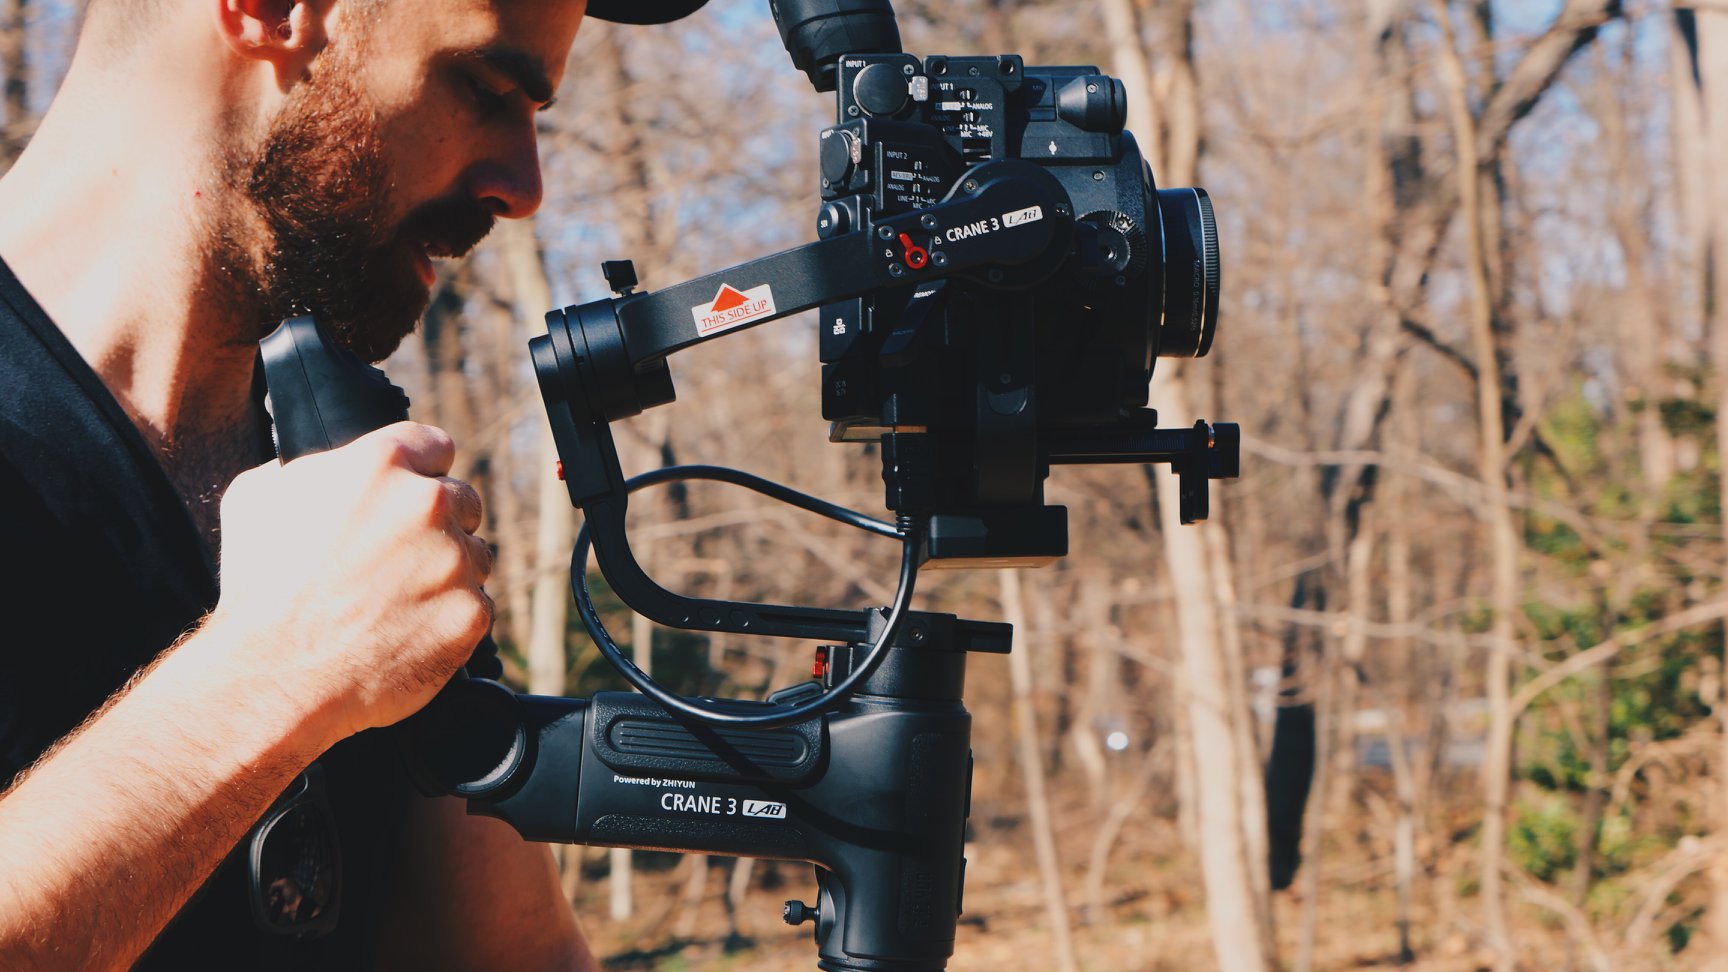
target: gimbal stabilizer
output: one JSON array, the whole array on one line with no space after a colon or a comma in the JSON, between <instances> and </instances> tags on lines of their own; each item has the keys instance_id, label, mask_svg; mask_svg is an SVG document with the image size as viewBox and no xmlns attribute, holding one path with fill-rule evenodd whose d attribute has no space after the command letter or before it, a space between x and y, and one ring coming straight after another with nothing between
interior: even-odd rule
<instances>
[{"instance_id":1,"label":"gimbal stabilizer","mask_svg":"<svg viewBox=\"0 0 1728 972\"><path fill-rule=\"evenodd\" d=\"M808 861L817 867L817 903L787 902L787 922L814 920L820 967L831 972L940 971L953 951L964 876L963 833L970 806L970 717L962 703L967 653L1009 651L1010 626L908 609L920 566L1031 566L1067 553L1066 510L1043 504L1042 483L1053 463L1171 463L1181 478L1181 519L1205 519L1209 479L1237 475L1239 431L1229 423L1160 430L1144 399L1154 355L1202 355L1212 341L1218 289L1216 230L1203 191L1157 189L1123 125L1121 85L1090 68L1027 68L1018 57L917 59L900 53L888 0L775 0L774 12L794 61L824 90L838 88L838 124L824 133L819 241L655 292L639 293L628 261L605 265L617 297L552 312L530 348L571 500L586 516L571 575L579 611L602 652L641 693L599 692L591 700L517 695L490 679L461 677L403 728L404 752L423 790L466 798L470 812L502 818L528 839ZM893 525L840 509L736 471L692 466L624 479L608 423L674 400L667 357L693 344L820 307L825 410L839 441L877 441ZM899 590L891 607L853 611L692 598L662 589L635 562L623 526L630 491L676 478L711 478L745 486L902 543ZM667 627L817 640L817 680L785 688L761 702L681 699L652 682L613 645L586 591L588 538L612 591L636 612ZM295 320L266 340L263 354L284 461L402 417L404 401L382 376L328 343L309 319Z\"/></svg>"}]
</instances>

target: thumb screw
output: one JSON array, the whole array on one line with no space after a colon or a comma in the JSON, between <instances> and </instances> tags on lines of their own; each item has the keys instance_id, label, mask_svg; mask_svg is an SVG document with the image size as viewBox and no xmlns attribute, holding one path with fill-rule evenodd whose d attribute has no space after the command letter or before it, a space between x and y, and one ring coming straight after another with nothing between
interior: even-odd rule
<instances>
[{"instance_id":1,"label":"thumb screw","mask_svg":"<svg viewBox=\"0 0 1728 972\"><path fill-rule=\"evenodd\" d=\"M817 909L813 908L798 900L790 900L785 902L783 910L783 920L786 924L794 926L818 919L819 915Z\"/></svg>"}]
</instances>

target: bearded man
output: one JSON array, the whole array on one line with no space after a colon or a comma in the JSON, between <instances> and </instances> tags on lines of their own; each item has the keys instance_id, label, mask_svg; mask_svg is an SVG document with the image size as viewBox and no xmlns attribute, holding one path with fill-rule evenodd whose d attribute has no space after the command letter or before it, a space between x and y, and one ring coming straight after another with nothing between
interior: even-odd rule
<instances>
[{"instance_id":1,"label":"bearded man","mask_svg":"<svg viewBox=\"0 0 1728 972\"><path fill-rule=\"evenodd\" d=\"M534 112L551 101L584 9L582 0L93 0L58 98L0 189L0 533L14 566L0 598L0 785L12 784L0 801L0 969L590 969L594 963L558 890L549 854L494 820L465 817L459 801L415 796L380 732L423 706L469 655L491 621L478 496L450 476L455 446L439 429L405 422L282 468L273 464L254 374L256 342L287 315L315 312L363 358L381 360L417 322L435 278L432 259L466 253L498 219L527 217L541 201ZM590 0L590 15L639 23L673 20L702 0Z\"/></svg>"}]
</instances>

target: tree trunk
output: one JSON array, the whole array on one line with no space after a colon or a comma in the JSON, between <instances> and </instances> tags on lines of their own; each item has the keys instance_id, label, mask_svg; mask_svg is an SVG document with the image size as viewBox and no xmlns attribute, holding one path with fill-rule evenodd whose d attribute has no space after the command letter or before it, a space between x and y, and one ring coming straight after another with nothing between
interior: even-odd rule
<instances>
[{"instance_id":1,"label":"tree trunk","mask_svg":"<svg viewBox=\"0 0 1728 972\"><path fill-rule=\"evenodd\" d=\"M1118 663L1118 635L1110 623L1109 584L1101 582L1079 583L1077 610L1084 618L1081 663L1084 667L1084 697L1068 735L1078 765L1086 777L1091 807L1095 814L1106 815L1112 807L1107 785L1108 771L1104 748L1099 739L1100 731L1117 713L1118 700L1115 673Z\"/></svg>"},{"instance_id":2,"label":"tree trunk","mask_svg":"<svg viewBox=\"0 0 1728 972\"><path fill-rule=\"evenodd\" d=\"M1492 574L1490 646L1485 675L1490 727L1482 768L1484 815L1480 853L1480 882L1484 926L1499 972L1514 969L1516 962L1507 926L1502 875L1506 817L1510 778L1513 720L1509 705L1515 616L1518 608L1518 536L1508 496L1506 443L1498 353L1494 332L1493 299L1485 245L1476 122L1469 105L1468 85L1447 7L1443 0L1430 0L1443 35L1439 61L1456 155L1455 165L1466 252L1466 271L1469 282L1468 325L1477 369L1478 469L1485 496L1479 512L1489 527Z\"/></svg>"},{"instance_id":3,"label":"tree trunk","mask_svg":"<svg viewBox=\"0 0 1728 972\"><path fill-rule=\"evenodd\" d=\"M1222 527L1180 525L1176 477L1161 469L1154 476L1164 552L1173 587L1185 692L1180 701L1187 715L1204 881L1215 952L1222 972L1263 972L1276 964L1265 856L1265 813L1260 761L1251 745L1253 734L1243 675L1239 640L1225 637L1218 599L1217 576L1203 531ZM1193 50L1193 3L1185 0L1158 9L1168 55L1160 90L1167 92L1155 106L1153 78L1142 47L1143 11L1128 0L1102 0L1116 71L1126 87L1130 128L1146 138L1149 160L1161 185L1192 185L1200 146L1198 99ZM1165 372L1154 385L1160 413L1181 423L1193 417L1182 379Z\"/></svg>"},{"instance_id":4,"label":"tree trunk","mask_svg":"<svg viewBox=\"0 0 1728 972\"><path fill-rule=\"evenodd\" d=\"M1274 966L1266 882L1255 877L1264 873L1264 860L1251 860L1254 846L1264 846L1264 833L1251 840L1247 832L1250 817L1264 822L1263 791L1258 789L1261 768L1253 752L1241 752L1242 727L1249 719L1245 687L1232 683L1230 669L1240 670L1240 659L1229 660L1220 634L1204 541L1200 534L1206 525L1181 526L1178 511L1178 485L1173 475L1161 474L1156 479L1165 553L1177 607L1180 649L1187 688L1185 701L1192 733L1204 880L1215 951L1222 972L1263 971ZM1164 382L1160 394L1161 410L1179 416L1188 414L1177 382ZM1257 785L1245 800L1244 775ZM1261 801L1259 813L1248 813L1244 803Z\"/></svg>"},{"instance_id":5,"label":"tree trunk","mask_svg":"<svg viewBox=\"0 0 1728 972\"><path fill-rule=\"evenodd\" d=\"M1058 972L1078 972L1059 857L1047 791L1040 736L1037 727L1030 656L1035 639L1029 637L1024 597L1017 570L999 570L1001 608L1018 636L1018 644L1009 656L1009 663L1018 754L1026 790L1032 836L1042 884L1045 909L1054 950L1053 963Z\"/></svg>"}]
</instances>

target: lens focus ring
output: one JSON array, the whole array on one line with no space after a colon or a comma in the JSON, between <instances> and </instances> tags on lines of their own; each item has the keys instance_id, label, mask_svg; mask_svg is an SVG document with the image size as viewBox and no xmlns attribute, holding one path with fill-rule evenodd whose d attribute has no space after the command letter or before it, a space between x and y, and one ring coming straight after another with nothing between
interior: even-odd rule
<instances>
[{"instance_id":1,"label":"lens focus ring","mask_svg":"<svg viewBox=\"0 0 1728 972\"><path fill-rule=\"evenodd\" d=\"M1158 341L1159 357L1199 357L1208 353L1215 335L1221 282L1220 257L1216 221L1208 194L1200 188L1160 189L1157 194L1164 235L1164 307Z\"/></svg>"}]
</instances>

